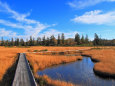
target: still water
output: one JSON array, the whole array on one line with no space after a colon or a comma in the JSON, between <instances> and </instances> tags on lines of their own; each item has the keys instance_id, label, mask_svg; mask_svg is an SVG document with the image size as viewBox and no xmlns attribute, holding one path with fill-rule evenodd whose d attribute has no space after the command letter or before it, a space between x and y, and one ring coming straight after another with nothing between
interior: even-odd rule
<instances>
[{"instance_id":1,"label":"still water","mask_svg":"<svg viewBox=\"0 0 115 86\"><path fill-rule=\"evenodd\" d=\"M80 85L83 86L115 86L115 80L113 79L104 79L99 77L94 74L93 70L94 64L89 57L84 57L83 60L67 64L60 65L48 68L41 71L38 71L39 76L40 75L44 75L44 74L49 76L51 78L57 80L61 80L73 83L74 84Z\"/></svg>"}]
</instances>

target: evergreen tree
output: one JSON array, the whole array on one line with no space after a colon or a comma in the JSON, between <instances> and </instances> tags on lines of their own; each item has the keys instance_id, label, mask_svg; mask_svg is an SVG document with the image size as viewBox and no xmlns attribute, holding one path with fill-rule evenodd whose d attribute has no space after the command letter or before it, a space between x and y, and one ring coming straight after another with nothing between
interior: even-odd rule
<instances>
[{"instance_id":1,"label":"evergreen tree","mask_svg":"<svg viewBox=\"0 0 115 86\"><path fill-rule=\"evenodd\" d=\"M87 34L85 38L85 43L88 44L89 43L89 39Z\"/></svg>"},{"instance_id":2,"label":"evergreen tree","mask_svg":"<svg viewBox=\"0 0 115 86\"><path fill-rule=\"evenodd\" d=\"M57 43L55 36L54 38L54 34L52 40L53 40L53 44L54 46L58 44Z\"/></svg>"},{"instance_id":3,"label":"evergreen tree","mask_svg":"<svg viewBox=\"0 0 115 86\"><path fill-rule=\"evenodd\" d=\"M42 45L41 40L41 38L39 37L37 38L38 42L38 45Z\"/></svg>"},{"instance_id":4,"label":"evergreen tree","mask_svg":"<svg viewBox=\"0 0 115 86\"><path fill-rule=\"evenodd\" d=\"M80 45L80 35L77 33L75 36L75 42L78 44L76 45Z\"/></svg>"},{"instance_id":5,"label":"evergreen tree","mask_svg":"<svg viewBox=\"0 0 115 86\"><path fill-rule=\"evenodd\" d=\"M26 41L25 45L28 46L29 46L29 42L27 38Z\"/></svg>"},{"instance_id":6,"label":"evergreen tree","mask_svg":"<svg viewBox=\"0 0 115 86\"><path fill-rule=\"evenodd\" d=\"M46 45L47 46L51 45L50 44L50 40L47 36Z\"/></svg>"},{"instance_id":7,"label":"evergreen tree","mask_svg":"<svg viewBox=\"0 0 115 86\"><path fill-rule=\"evenodd\" d=\"M35 38L33 38L32 42L32 46L35 46L36 44Z\"/></svg>"},{"instance_id":8,"label":"evergreen tree","mask_svg":"<svg viewBox=\"0 0 115 86\"><path fill-rule=\"evenodd\" d=\"M2 36L1 41L1 46L4 46L4 40Z\"/></svg>"},{"instance_id":9,"label":"evergreen tree","mask_svg":"<svg viewBox=\"0 0 115 86\"><path fill-rule=\"evenodd\" d=\"M46 42L45 35L42 40L42 45L45 46L46 44Z\"/></svg>"},{"instance_id":10,"label":"evergreen tree","mask_svg":"<svg viewBox=\"0 0 115 86\"><path fill-rule=\"evenodd\" d=\"M61 45L61 41L59 33L58 36L57 45Z\"/></svg>"},{"instance_id":11,"label":"evergreen tree","mask_svg":"<svg viewBox=\"0 0 115 86\"><path fill-rule=\"evenodd\" d=\"M84 36L82 35L81 39L81 43L84 44L85 42Z\"/></svg>"},{"instance_id":12,"label":"evergreen tree","mask_svg":"<svg viewBox=\"0 0 115 86\"><path fill-rule=\"evenodd\" d=\"M33 43L32 36L30 36L29 45L29 46L33 46Z\"/></svg>"},{"instance_id":13,"label":"evergreen tree","mask_svg":"<svg viewBox=\"0 0 115 86\"><path fill-rule=\"evenodd\" d=\"M56 44L56 40L53 34L50 38L50 44L51 46L55 46Z\"/></svg>"},{"instance_id":14,"label":"evergreen tree","mask_svg":"<svg viewBox=\"0 0 115 86\"><path fill-rule=\"evenodd\" d=\"M100 39L96 33L95 34L93 44L95 45L99 45L100 43Z\"/></svg>"},{"instance_id":15,"label":"evergreen tree","mask_svg":"<svg viewBox=\"0 0 115 86\"><path fill-rule=\"evenodd\" d=\"M9 45L9 41L7 39L5 42L5 46L8 46Z\"/></svg>"},{"instance_id":16,"label":"evergreen tree","mask_svg":"<svg viewBox=\"0 0 115 86\"><path fill-rule=\"evenodd\" d=\"M18 37L15 41L15 46L19 46L19 39Z\"/></svg>"},{"instance_id":17,"label":"evergreen tree","mask_svg":"<svg viewBox=\"0 0 115 86\"><path fill-rule=\"evenodd\" d=\"M24 40L22 39L20 39L20 45L19 43L20 46L24 46Z\"/></svg>"},{"instance_id":18,"label":"evergreen tree","mask_svg":"<svg viewBox=\"0 0 115 86\"><path fill-rule=\"evenodd\" d=\"M36 41L36 45L39 45L39 36Z\"/></svg>"},{"instance_id":19,"label":"evergreen tree","mask_svg":"<svg viewBox=\"0 0 115 86\"><path fill-rule=\"evenodd\" d=\"M52 41L52 36L50 36L50 44L52 47L52 43L53 39Z\"/></svg>"},{"instance_id":20,"label":"evergreen tree","mask_svg":"<svg viewBox=\"0 0 115 86\"><path fill-rule=\"evenodd\" d=\"M52 46L59 45L57 46L61 45L72 46L78 44L76 45L85 44L93 45L91 44L98 45L107 45L105 46L110 45L108 46L113 46L115 45L115 41L114 39L112 40L103 39L99 38L97 34L96 33L93 41L94 42L90 41L89 42L88 35L86 35L85 39L83 35L82 36L80 40L80 35L78 33L75 35L75 39L69 38L65 40L65 37L63 33L62 32L61 37L58 33L58 38L56 39L53 34L50 38L47 38L46 40L45 36L41 39L39 36L36 40L34 37L33 39L31 35L29 41L28 38L25 42L24 39L22 39L16 38L15 41L12 37L10 40L4 40L3 37L1 38L0 45L3 46L40 46L38 45L50 46L50 45Z\"/></svg>"},{"instance_id":21,"label":"evergreen tree","mask_svg":"<svg viewBox=\"0 0 115 86\"><path fill-rule=\"evenodd\" d=\"M14 41L12 37L11 42L11 46L14 46Z\"/></svg>"},{"instance_id":22,"label":"evergreen tree","mask_svg":"<svg viewBox=\"0 0 115 86\"><path fill-rule=\"evenodd\" d=\"M61 38L62 45L64 45L65 41L65 37L63 32Z\"/></svg>"},{"instance_id":23,"label":"evergreen tree","mask_svg":"<svg viewBox=\"0 0 115 86\"><path fill-rule=\"evenodd\" d=\"M16 37L15 40L14 45L17 46L16 43Z\"/></svg>"}]
</instances>

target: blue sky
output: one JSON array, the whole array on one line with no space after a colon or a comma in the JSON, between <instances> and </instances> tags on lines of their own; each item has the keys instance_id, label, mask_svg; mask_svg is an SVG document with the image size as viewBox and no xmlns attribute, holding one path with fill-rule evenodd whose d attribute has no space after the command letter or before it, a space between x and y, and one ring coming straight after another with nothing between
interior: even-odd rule
<instances>
[{"instance_id":1,"label":"blue sky","mask_svg":"<svg viewBox=\"0 0 115 86\"><path fill-rule=\"evenodd\" d=\"M91 40L94 38L94 33L97 33L101 38L114 39L115 37L115 0L0 0L0 37L5 37L7 40L7 38L16 37L23 38L25 39L30 37L31 36L36 37L34 38L45 36L43 35L49 36L54 34L56 36L59 34L64 33L66 36L66 38L74 37L75 33L79 33L80 35L84 34L83 35L89 34L88 35Z\"/></svg>"}]
</instances>

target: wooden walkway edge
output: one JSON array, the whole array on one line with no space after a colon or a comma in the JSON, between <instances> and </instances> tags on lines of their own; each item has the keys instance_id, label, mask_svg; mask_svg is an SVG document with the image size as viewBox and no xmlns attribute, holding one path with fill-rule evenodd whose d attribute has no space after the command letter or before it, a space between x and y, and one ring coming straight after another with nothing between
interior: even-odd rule
<instances>
[{"instance_id":1,"label":"wooden walkway edge","mask_svg":"<svg viewBox=\"0 0 115 86\"><path fill-rule=\"evenodd\" d=\"M37 86L37 85L34 78L33 74L31 70L28 62L24 53L20 53L19 59L17 67L15 74L14 80L13 81L12 86Z\"/></svg>"}]
</instances>

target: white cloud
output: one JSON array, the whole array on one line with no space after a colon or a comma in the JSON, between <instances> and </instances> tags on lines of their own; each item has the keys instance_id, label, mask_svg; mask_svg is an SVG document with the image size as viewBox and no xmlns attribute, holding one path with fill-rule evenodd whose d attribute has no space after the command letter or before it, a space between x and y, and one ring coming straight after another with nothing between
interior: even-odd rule
<instances>
[{"instance_id":1,"label":"white cloud","mask_svg":"<svg viewBox=\"0 0 115 86\"><path fill-rule=\"evenodd\" d=\"M65 32L62 32L54 29L49 29L51 30L48 30L40 34L40 37L46 36L47 37L51 37L49 36L54 35L57 39L59 33L61 35L63 33L64 33L64 34L66 38L70 38L74 37L76 33L80 33L76 31Z\"/></svg>"},{"instance_id":2,"label":"white cloud","mask_svg":"<svg viewBox=\"0 0 115 86\"><path fill-rule=\"evenodd\" d=\"M0 36L3 37L14 37L18 35L14 32L7 30L3 29L5 28L0 28Z\"/></svg>"},{"instance_id":3,"label":"white cloud","mask_svg":"<svg viewBox=\"0 0 115 86\"><path fill-rule=\"evenodd\" d=\"M30 36L32 36L36 38L38 36L39 32L40 32L45 29L49 27L56 26L54 25L49 25L43 24L38 21L31 19L26 18L31 15L29 14L31 13L21 14L13 10L9 7L7 3L2 3L0 0L0 12L3 12L8 14L9 15L8 19L7 20L1 19L0 20L0 24L7 26L9 26L16 29L23 29L25 34L24 33L23 37L27 37L26 38ZM15 22L12 22L9 18L11 18L15 20Z\"/></svg>"},{"instance_id":4,"label":"white cloud","mask_svg":"<svg viewBox=\"0 0 115 86\"><path fill-rule=\"evenodd\" d=\"M47 36L45 37L50 37L51 35L55 35L57 38L58 34L61 34L61 32L54 29L50 29L45 31L41 33L40 32L40 37Z\"/></svg>"},{"instance_id":5,"label":"white cloud","mask_svg":"<svg viewBox=\"0 0 115 86\"><path fill-rule=\"evenodd\" d=\"M115 2L115 0L73 0L72 2L68 2L68 5L74 8L80 8L80 9L91 6L95 5L102 2Z\"/></svg>"},{"instance_id":6,"label":"white cloud","mask_svg":"<svg viewBox=\"0 0 115 86\"><path fill-rule=\"evenodd\" d=\"M25 17L28 17L30 14L31 13L21 14L11 9L7 4L8 3L4 3L0 2L0 4L1 12L5 12L10 14L11 16L11 18L13 18L18 21L23 22L30 23L28 24L33 23L40 23L34 20L28 19Z\"/></svg>"},{"instance_id":7,"label":"white cloud","mask_svg":"<svg viewBox=\"0 0 115 86\"><path fill-rule=\"evenodd\" d=\"M0 19L0 24L2 24L6 26L10 26L10 27L23 29L26 28L24 26L18 23L13 23L6 20Z\"/></svg>"},{"instance_id":8,"label":"white cloud","mask_svg":"<svg viewBox=\"0 0 115 86\"><path fill-rule=\"evenodd\" d=\"M111 25L115 25L114 22L115 24L115 11L104 13L100 10L96 10L88 12L87 12L84 14L80 16L77 16L73 19L71 20L77 23L81 23L90 24L102 24Z\"/></svg>"},{"instance_id":9,"label":"white cloud","mask_svg":"<svg viewBox=\"0 0 115 86\"><path fill-rule=\"evenodd\" d=\"M75 34L79 32L68 32L70 33L66 32L62 32L54 29L47 29L49 27L53 27L57 25L57 23L49 25L43 24L38 21L31 19L26 18L30 16L30 13L22 14L15 11L10 8L7 3L4 3L0 2L0 12L6 13L8 15L8 19L7 20L3 19L0 19L0 24L5 25L3 26L8 26L15 29L20 29L24 30L24 35L18 35L18 31L17 33L12 31L7 30L7 28L3 29L5 28L1 28L0 31L1 36L0 34L0 36L12 37L16 38L15 37L23 38L25 39L31 37L29 36L35 37L35 38L39 36L42 37L45 35L47 37L51 37L49 36L54 35L56 37L57 37L59 33L61 35L63 33L65 34L67 38L74 37ZM16 21L11 21L11 19L13 19ZM45 31L42 30L46 29Z\"/></svg>"}]
</instances>

